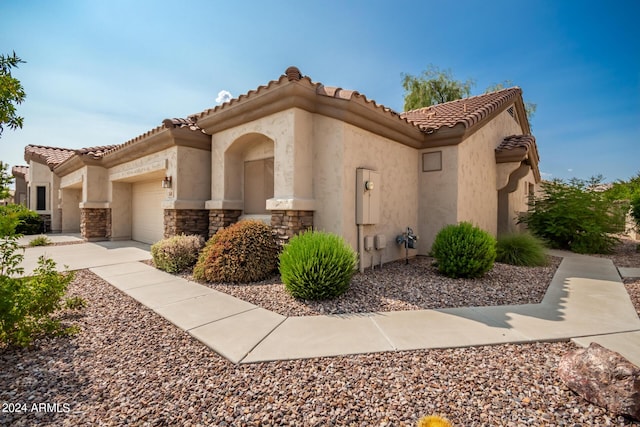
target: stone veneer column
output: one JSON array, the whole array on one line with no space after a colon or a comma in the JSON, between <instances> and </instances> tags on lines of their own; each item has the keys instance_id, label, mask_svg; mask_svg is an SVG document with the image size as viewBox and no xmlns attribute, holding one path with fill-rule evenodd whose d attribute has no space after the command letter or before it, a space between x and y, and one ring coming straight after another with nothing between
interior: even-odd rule
<instances>
[{"instance_id":1,"label":"stone veneer column","mask_svg":"<svg viewBox=\"0 0 640 427\"><path fill-rule=\"evenodd\" d=\"M299 233L313 227L313 211L293 210L271 210L271 226L276 236L281 243L286 243L290 238Z\"/></svg>"},{"instance_id":2,"label":"stone veneer column","mask_svg":"<svg viewBox=\"0 0 640 427\"><path fill-rule=\"evenodd\" d=\"M210 209L209 212L209 237L215 235L219 229L226 227L238 221L238 219L242 213L242 210L216 209Z\"/></svg>"},{"instance_id":3,"label":"stone veneer column","mask_svg":"<svg viewBox=\"0 0 640 427\"><path fill-rule=\"evenodd\" d=\"M106 240L110 238L111 234L111 208L81 208L80 211L81 216L80 223L81 234L84 239L90 241Z\"/></svg>"},{"instance_id":4,"label":"stone veneer column","mask_svg":"<svg viewBox=\"0 0 640 427\"><path fill-rule=\"evenodd\" d=\"M204 239L208 238L209 228L209 211L205 209L164 209L164 237L166 238L181 234L194 235L201 235Z\"/></svg>"}]
</instances>

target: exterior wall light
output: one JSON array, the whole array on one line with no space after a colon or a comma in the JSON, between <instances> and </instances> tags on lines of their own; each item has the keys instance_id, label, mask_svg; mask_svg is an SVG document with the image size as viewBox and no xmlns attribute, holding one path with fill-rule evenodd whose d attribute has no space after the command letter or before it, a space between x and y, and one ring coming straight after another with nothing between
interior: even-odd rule
<instances>
[{"instance_id":1,"label":"exterior wall light","mask_svg":"<svg viewBox=\"0 0 640 427\"><path fill-rule=\"evenodd\" d=\"M366 181L365 184L365 189L368 190L372 190L374 189L374 185L373 181Z\"/></svg>"},{"instance_id":2,"label":"exterior wall light","mask_svg":"<svg viewBox=\"0 0 640 427\"><path fill-rule=\"evenodd\" d=\"M172 177L170 176L166 176L162 181L162 188L171 188L172 184Z\"/></svg>"}]
</instances>

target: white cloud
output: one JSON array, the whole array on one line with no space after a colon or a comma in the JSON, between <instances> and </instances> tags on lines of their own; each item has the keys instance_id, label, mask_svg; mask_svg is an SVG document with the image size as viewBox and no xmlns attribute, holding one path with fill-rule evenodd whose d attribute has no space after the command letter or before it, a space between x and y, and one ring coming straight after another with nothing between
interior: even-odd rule
<instances>
[{"instance_id":1,"label":"white cloud","mask_svg":"<svg viewBox=\"0 0 640 427\"><path fill-rule=\"evenodd\" d=\"M570 168L566 170L569 172L573 172L573 169Z\"/></svg>"},{"instance_id":2,"label":"white cloud","mask_svg":"<svg viewBox=\"0 0 640 427\"><path fill-rule=\"evenodd\" d=\"M547 179L551 178L553 175L552 173L546 172L542 172L540 173L542 177L542 178Z\"/></svg>"},{"instance_id":3,"label":"white cloud","mask_svg":"<svg viewBox=\"0 0 640 427\"><path fill-rule=\"evenodd\" d=\"M229 91L225 90L221 90L218 94L216 101L219 105L220 104L227 102L233 98L233 97Z\"/></svg>"}]
</instances>

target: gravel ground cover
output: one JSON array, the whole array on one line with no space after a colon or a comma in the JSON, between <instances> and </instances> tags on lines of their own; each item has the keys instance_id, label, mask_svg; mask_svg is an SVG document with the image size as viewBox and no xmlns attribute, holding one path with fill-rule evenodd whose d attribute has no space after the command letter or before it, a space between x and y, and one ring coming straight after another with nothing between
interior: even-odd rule
<instances>
[{"instance_id":1,"label":"gravel ground cover","mask_svg":"<svg viewBox=\"0 0 640 427\"><path fill-rule=\"evenodd\" d=\"M565 387L557 375L557 364L562 355L575 347L569 342L489 346L473 348L380 353L376 354L242 365L231 364L182 331L87 271L80 271L69 290L70 294L83 296L90 305L79 314L61 313L67 323L79 325L83 331L75 337L42 339L29 349L0 348L0 425L30 426L127 425L137 426L202 425L227 426L320 426L341 425L364 426L412 426L421 415L438 414L448 417L456 426L605 426L640 425L608 413L603 409L587 403ZM636 309L640 311L640 286L627 285Z\"/></svg>"},{"instance_id":2,"label":"gravel ground cover","mask_svg":"<svg viewBox=\"0 0 640 427\"><path fill-rule=\"evenodd\" d=\"M540 303L561 260L555 257L549 257L549 265L544 267L517 267L505 264L495 263L494 268L483 277L478 279L451 279L439 274L433 264L434 259L429 257L418 257L410 260L408 265L401 261L386 264L380 269L370 270L354 275L350 288L345 294L333 300L325 301L304 301L296 300L288 294L278 276L266 281L250 284L205 284L212 288L286 316L297 316L394 311L459 307ZM189 275L184 276L191 279Z\"/></svg>"}]
</instances>

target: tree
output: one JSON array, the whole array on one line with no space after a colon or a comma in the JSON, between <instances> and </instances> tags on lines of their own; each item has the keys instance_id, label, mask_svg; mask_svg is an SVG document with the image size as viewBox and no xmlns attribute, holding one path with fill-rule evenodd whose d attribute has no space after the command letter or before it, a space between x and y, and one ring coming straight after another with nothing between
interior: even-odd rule
<instances>
[{"instance_id":1,"label":"tree","mask_svg":"<svg viewBox=\"0 0 640 427\"><path fill-rule=\"evenodd\" d=\"M567 182L560 180L555 180L542 183L542 192L534 197L530 203L529 210L521 219L532 233L549 243L552 248L567 249L580 253L610 253L617 241L612 234L620 231L619 208L611 204L604 196L603 192L591 190L601 183L601 177L595 177L589 180L582 180L574 178Z\"/></svg>"},{"instance_id":2,"label":"tree","mask_svg":"<svg viewBox=\"0 0 640 427\"><path fill-rule=\"evenodd\" d=\"M0 55L0 135L1 137L5 125L14 130L23 126L23 118L16 115L16 105L22 103L26 95L24 90L19 80L13 77L11 73L11 68L17 68L19 63L26 63L18 57L14 51L12 55Z\"/></svg>"},{"instance_id":3,"label":"tree","mask_svg":"<svg viewBox=\"0 0 640 427\"><path fill-rule=\"evenodd\" d=\"M9 190L9 186L13 181L13 177L9 174L8 169L9 165L1 161L0 162L0 200L8 199L11 195Z\"/></svg>"},{"instance_id":4,"label":"tree","mask_svg":"<svg viewBox=\"0 0 640 427\"><path fill-rule=\"evenodd\" d=\"M443 70L431 63L427 68L420 76L415 76L408 74L402 74L402 85L405 90L404 101L404 110L407 111L464 98L470 95L471 87L475 84L473 80L469 79L464 82L454 79L451 69Z\"/></svg>"},{"instance_id":5,"label":"tree","mask_svg":"<svg viewBox=\"0 0 640 427\"><path fill-rule=\"evenodd\" d=\"M492 92L515 86L515 84L510 80L505 80L505 81L490 86L486 89L485 93ZM525 110L527 115L529 122L535 114L537 108L537 104L525 101Z\"/></svg>"}]
</instances>

